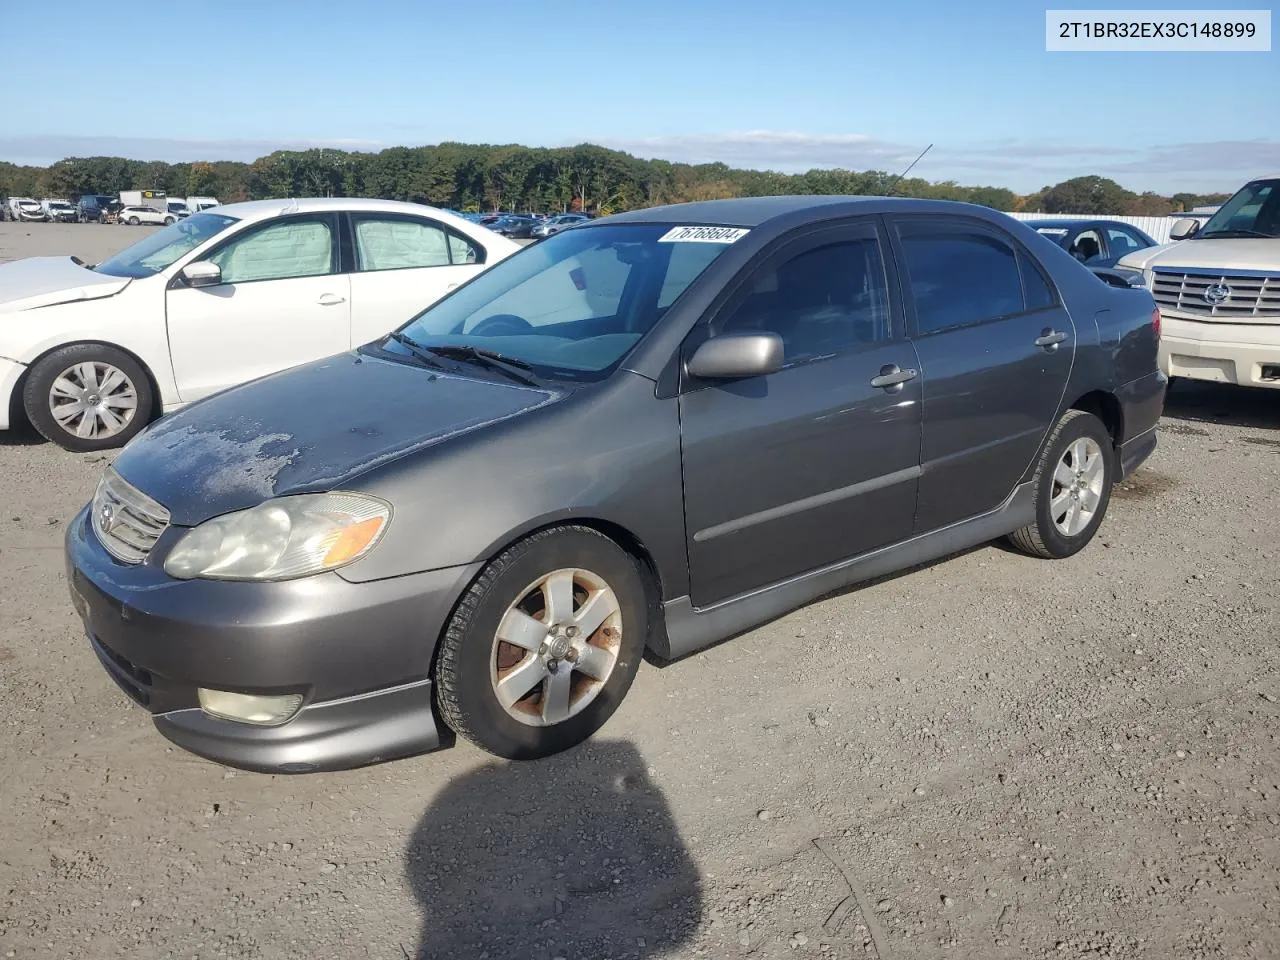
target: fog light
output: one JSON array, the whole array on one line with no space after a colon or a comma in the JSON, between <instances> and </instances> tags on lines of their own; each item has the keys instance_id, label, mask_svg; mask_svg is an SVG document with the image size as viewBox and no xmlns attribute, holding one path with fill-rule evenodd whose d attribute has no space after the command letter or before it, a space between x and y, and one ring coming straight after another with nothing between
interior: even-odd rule
<instances>
[{"instance_id":1,"label":"fog light","mask_svg":"<svg viewBox=\"0 0 1280 960\"><path fill-rule=\"evenodd\" d=\"M200 688L198 694L201 708L209 715L239 722L263 725L279 724L291 719L297 712L301 704L302 695L260 696Z\"/></svg>"}]
</instances>

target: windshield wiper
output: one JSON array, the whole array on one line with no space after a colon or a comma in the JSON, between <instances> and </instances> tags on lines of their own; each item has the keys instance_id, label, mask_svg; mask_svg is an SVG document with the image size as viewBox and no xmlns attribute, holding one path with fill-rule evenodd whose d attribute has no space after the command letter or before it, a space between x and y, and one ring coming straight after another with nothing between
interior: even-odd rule
<instances>
[{"instance_id":1,"label":"windshield wiper","mask_svg":"<svg viewBox=\"0 0 1280 960\"><path fill-rule=\"evenodd\" d=\"M522 371L532 370L532 365L524 361L484 348L471 345L442 345L421 348L441 356L464 360L471 360L483 366L500 371L513 380L527 386L540 387L540 382Z\"/></svg>"},{"instance_id":2,"label":"windshield wiper","mask_svg":"<svg viewBox=\"0 0 1280 960\"><path fill-rule=\"evenodd\" d=\"M399 332L392 332L386 337L404 346L416 358L431 367L439 369L447 369L427 348L413 339Z\"/></svg>"},{"instance_id":3,"label":"windshield wiper","mask_svg":"<svg viewBox=\"0 0 1280 960\"><path fill-rule=\"evenodd\" d=\"M1269 234L1259 231L1247 229L1235 228L1231 229L1215 230L1201 233L1197 235L1193 235L1193 238L1218 237L1254 237L1268 239L1274 239L1275 235Z\"/></svg>"}]
</instances>

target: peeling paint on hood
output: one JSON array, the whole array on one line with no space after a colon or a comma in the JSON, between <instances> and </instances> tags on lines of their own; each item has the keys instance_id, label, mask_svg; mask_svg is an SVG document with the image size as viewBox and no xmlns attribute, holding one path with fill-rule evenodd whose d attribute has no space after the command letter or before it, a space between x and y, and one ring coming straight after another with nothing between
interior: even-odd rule
<instances>
[{"instance_id":1,"label":"peeling paint on hood","mask_svg":"<svg viewBox=\"0 0 1280 960\"><path fill-rule=\"evenodd\" d=\"M351 353L318 361L227 390L159 420L127 445L112 465L125 479L169 509L175 524L192 525L221 514L251 507L276 496L336 489L361 473L459 434L476 430L560 399L559 392L449 374Z\"/></svg>"}]
</instances>

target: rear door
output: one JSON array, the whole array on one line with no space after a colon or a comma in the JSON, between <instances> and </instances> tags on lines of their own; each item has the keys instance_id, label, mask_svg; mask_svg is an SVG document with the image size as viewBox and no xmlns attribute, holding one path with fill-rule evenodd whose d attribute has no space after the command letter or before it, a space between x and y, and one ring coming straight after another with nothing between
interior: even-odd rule
<instances>
[{"instance_id":1,"label":"rear door","mask_svg":"<svg viewBox=\"0 0 1280 960\"><path fill-rule=\"evenodd\" d=\"M1061 404L1076 348L1076 329L1047 273L1014 238L977 218L920 216L891 217L896 255L907 294L909 329L924 379L922 465L915 531L922 533L993 510L1009 496L1035 456Z\"/></svg>"},{"instance_id":2,"label":"rear door","mask_svg":"<svg viewBox=\"0 0 1280 960\"><path fill-rule=\"evenodd\" d=\"M355 266L351 278L351 347L372 341L397 328L458 285L466 281L482 270L486 252L476 243L430 218L394 213L350 213L349 217Z\"/></svg>"},{"instance_id":3,"label":"rear door","mask_svg":"<svg viewBox=\"0 0 1280 960\"><path fill-rule=\"evenodd\" d=\"M774 332L784 340L785 367L773 374L744 381L687 381L679 398L692 601L700 608L908 537L912 529L919 467L921 386L914 349L904 337L887 280L883 236L876 221L868 219L811 233L783 244L743 277L738 288L707 326L695 329L685 350L709 335L736 332ZM896 370L902 374L877 387L872 381Z\"/></svg>"},{"instance_id":4,"label":"rear door","mask_svg":"<svg viewBox=\"0 0 1280 960\"><path fill-rule=\"evenodd\" d=\"M218 264L222 271L222 284L192 289L175 277L166 293L166 309L173 370L181 400L191 402L232 385L348 349L350 343L349 276L339 273L338 217L333 214L311 214L275 218L249 227L229 238L200 259Z\"/></svg>"}]
</instances>

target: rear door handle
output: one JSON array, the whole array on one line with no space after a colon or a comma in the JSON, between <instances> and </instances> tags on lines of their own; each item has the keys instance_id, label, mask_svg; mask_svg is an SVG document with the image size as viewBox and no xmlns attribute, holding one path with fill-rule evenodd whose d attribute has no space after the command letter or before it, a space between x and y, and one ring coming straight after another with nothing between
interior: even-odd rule
<instances>
[{"instance_id":1,"label":"rear door handle","mask_svg":"<svg viewBox=\"0 0 1280 960\"><path fill-rule=\"evenodd\" d=\"M336 305L345 302L345 298L332 294L327 293L321 296L316 302L320 305Z\"/></svg>"},{"instance_id":2,"label":"rear door handle","mask_svg":"<svg viewBox=\"0 0 1280 960\"><path fill-rule=\"evenodd\" d=\"M891 388L898 387L907 382L914 379L918 376L918 371L911 369L903 369L893 365L885 365L879 375L871 379L870 384L877 388Z\"/></svg>"},{"instance_id":3,"label":"rear door handle","mask_svg":"<svg viewBox=\"0 0 1280 960\"><path fill-rule=\"evenodd\" d=\"M1036 338L1034 344L1040 347L1055 347L1067 339L1067 333L1049 329L1042 331L1042 335Z\"/></svg>"}]
</instances>

